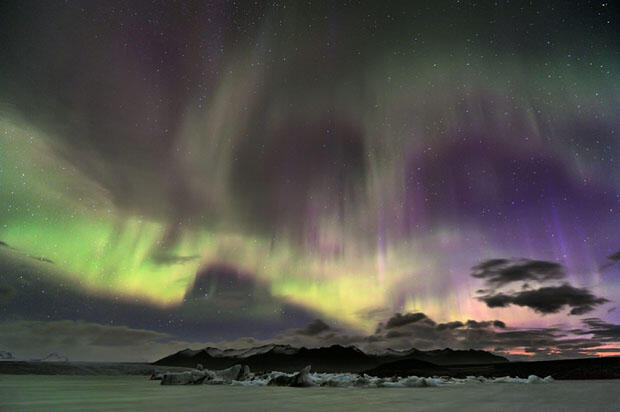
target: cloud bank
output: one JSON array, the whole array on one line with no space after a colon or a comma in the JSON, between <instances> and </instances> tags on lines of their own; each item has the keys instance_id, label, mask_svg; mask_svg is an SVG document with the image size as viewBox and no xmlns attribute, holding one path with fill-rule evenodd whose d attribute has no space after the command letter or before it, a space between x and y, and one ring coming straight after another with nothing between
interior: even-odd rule
<instances>
[{"instance_id":1,"label":"cloud bank","mask_svg":"<svg viewBox=\"0 0 620 412\"><path fill-rule=\"evenodd\" d=\"M564 267L558 263L540 260L520 259L501 259L487 260L473 267L471 275L475 278L483 280L486 288L478 291L480 295L477 299L483 302L490 308L505 308L511 305L515 305L529 308L542 315L557 313L565 308L569 309L569 315L581 315L593 311L596 307L609 302L606 298L594 295L589 289L574 287L565 281L566 275ZM521 284L521 291L507 291L505 287L516 283ZM532 290L530 283L541 285L543 286ZM559 285L548 285L559 280L564 281Z\"/></svg>"}]
</instances>

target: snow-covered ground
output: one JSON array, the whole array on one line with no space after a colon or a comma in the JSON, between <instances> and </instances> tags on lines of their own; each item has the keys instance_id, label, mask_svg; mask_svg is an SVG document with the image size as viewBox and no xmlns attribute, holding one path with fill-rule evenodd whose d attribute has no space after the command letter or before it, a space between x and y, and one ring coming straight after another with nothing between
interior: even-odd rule
<instances>
[{"instance_id":1,"label":"snow-covered ground","mask_svg":"<svg viewBox=\"0 0 620 412\"><path fill-rule=\"evenodd\" d=\"M463 384L446 384L422 388L393 388L321 387L299 388L261 386L205 385L161 386L159 381L150 381L143 376L128 376L0 375L0 410L15 411L110 411L114 410L183 411L295 411L500 411L615 411L620 403L620 380L594 381L557 381L539 385L533 384L476 382L472 380Z\"/></svg>"}]
</instances>

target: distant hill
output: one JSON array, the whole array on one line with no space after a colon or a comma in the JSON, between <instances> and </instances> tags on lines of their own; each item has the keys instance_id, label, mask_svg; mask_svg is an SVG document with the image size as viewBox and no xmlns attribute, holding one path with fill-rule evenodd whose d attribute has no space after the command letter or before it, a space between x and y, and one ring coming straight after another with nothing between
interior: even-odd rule
<instances>
[{"instance_id":1,"label":"distant hill","mask_svg":"<svg viewBox=\"0 0 620 412\"><path fill-rule=\"evenodd\" d=\"M508 359L482 350L455 350L447 348L445 349L428 351L424 352L418 352L419 354L413 354L409 357L414 357L419 359L423 359L438 365L460 365L498 363L503 363L508 362Z\"/></svg>"},{"instance_id":2,"label":"distant hill","mask_svg":"<svg viewBox=\"0 0 620 412\"><path fill-rule=\"evenodd\" d=\"M263 371L275 370L284 371L297 371L307 365L312 365L313 371L324 372L358 372L373 368L385 363L404 360L408 360L410 365L429 370L436 370L438 365L454 365L507 362L507 359L484 351L466 351L446 349L431 351L421 351L414 349L407 351L399 351L389 350L379 354L368 354L353 346L344 347L339 345L317 348L297 348L287 345L266 345L258 347L236 350L224 350L216 348L207 348L200 350L183 350L154 362L155 365L193 367L200 363L206 368L213 369L223 369L238 363L247 364L252 370Z\"/></svg>"},{"instance_id":3,"label":"distant hill","mask_svg":"<svg viewBox=\"0 0 620 412\"><path fill-rule=\"evenodd\" d=\"M436 366L435 369L426 369L410 359L403 359L386 363L362 372L374 376L383 377L416 375L417 376L449 376L457 378L464 378L468 376L500 377L507 376L526 378L530 375L536 375L540 377L552 376L554 379L563 380L610 379L620 379L620 357L602 357L596 358L538 361L510 362L481 364L461 364Z\"/></svg>"}]
</instances>

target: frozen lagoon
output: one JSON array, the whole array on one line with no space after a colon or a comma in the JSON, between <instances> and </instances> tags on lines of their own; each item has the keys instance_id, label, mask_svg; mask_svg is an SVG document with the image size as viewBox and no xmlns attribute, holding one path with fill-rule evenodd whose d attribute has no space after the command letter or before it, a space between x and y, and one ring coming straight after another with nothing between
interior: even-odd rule
<instances>
[{"instance_id":1,"label":"frozen lagoon","mask_svg":"<svg viewBox=\"0 0 620 412\"><path fill-rule=\"evenodd\" d=\"M310 410L321 411L502 411L620 411L620 380L558 381L542 384L504 383L472 383L421 388L343 388L321 387L303 388L217 385L163 386L142 376L0 375L0 411L88 411L165 410L177 412L199 410L250 411L306 411Z\"/></svg>"}]
</instances>

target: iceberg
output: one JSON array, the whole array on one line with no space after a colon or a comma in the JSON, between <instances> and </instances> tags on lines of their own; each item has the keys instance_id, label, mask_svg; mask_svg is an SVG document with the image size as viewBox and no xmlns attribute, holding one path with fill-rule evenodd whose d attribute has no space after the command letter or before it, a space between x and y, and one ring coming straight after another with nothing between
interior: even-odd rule
<instances>
[{"instance_id":1,"label":"iceberg","mask_svg":"<svg viewBox=\"0 0 620 412\"><path fill-rule=\"evenodd\" d=\"M534 375L524 378L506 376L504 377L488 378L480 376L468 376L464 378L454 378L446 376L422 377L414 376L382 378L365 374L349 373L311 373L311 365L307 366L295 373L287 373L276 371L260 374L253 374L247 365L238 364L224 370L212 370L197 368L189 371L177 372L153 373L150 379L155 380L161 380L161 385L192 385L207 384L214 385L223 384L237 386L270 386L303 387L319 386L326 387L394 388L415 388L438 387L450 385L494 384L548 384L555 380L550 376L543 378Z\"/></svg>"},{"instance_id":2,"label":"iceberg","mask_svg":"<svg viewBox=\"0 0 620 412\"><path fill-rule=\"evenodd\" d=\"M314 380L310 376L310 372L311 366L309 365L304 367L301 371L291 375L280 375L273 378L269 380L268 385L271 386L279 386L302 387L315 386Z\"/></svg>"},{"instance_id":3,"label":"iceberg","mask_svg":"<svg viewBox=\"0 0 620 412\"><path fill-rule=\"evenodd\" d=\"M190 371L176 372L152 373L150 380L161 380L161 385L218 384L232 384L233 381L240 381L249 379L251 376L250 368L246 365L237 364L229 368L221 370L210 370L199 367Z\"/></svg>"}]
</instances>

